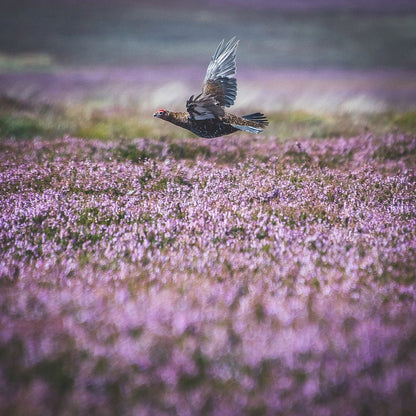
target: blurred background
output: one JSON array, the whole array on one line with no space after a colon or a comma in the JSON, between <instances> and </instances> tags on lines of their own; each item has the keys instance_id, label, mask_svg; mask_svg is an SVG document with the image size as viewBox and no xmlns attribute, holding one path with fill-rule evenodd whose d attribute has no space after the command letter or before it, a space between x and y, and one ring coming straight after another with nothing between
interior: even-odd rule
<instances>
[{"instance_id":1,"label":"blurred background","mask_svg":"<svg viewBox=\"0 0 416 416\"><path fill-rule=\"evenodd\" d=\"M315 125L320 118L335 114L373 115L388 114L389 126L398 118L390 114L406 113L404 124L414 128L416 104L416 3L412 0L379 1L349 0L262 0L254 2L246 0L171 1L95 0L1 0L0 8L0 135L71 134L99 137L150 134L155 125L150 114L160 107L183 111L186 98L200 90L208 62L220 40L236 36L241 40L237 57L237 74L239 89L235 112L253 110L267 112L276 122L305 119ZM106 126L110 117L120 118L120 128ZM142 130L132 125L138 118L143 119ZM276 134L285 135L280 129Z\"/></svg>"}]
</instances>

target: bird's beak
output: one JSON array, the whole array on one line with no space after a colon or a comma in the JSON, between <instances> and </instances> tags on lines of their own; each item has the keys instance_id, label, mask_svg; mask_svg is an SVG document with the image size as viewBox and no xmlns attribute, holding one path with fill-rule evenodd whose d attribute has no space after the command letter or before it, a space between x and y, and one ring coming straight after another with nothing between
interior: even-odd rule
<instances>
[{"instance_id":1,"label":"bird's beak","mask_svg":"<svg viewBox=\"0 0 416 416\"><path fill-rule=\"evenodd\" d=\"M154 112L153 117L157 117L157 113L155 113Z\"/></svg>"}]
</instances>

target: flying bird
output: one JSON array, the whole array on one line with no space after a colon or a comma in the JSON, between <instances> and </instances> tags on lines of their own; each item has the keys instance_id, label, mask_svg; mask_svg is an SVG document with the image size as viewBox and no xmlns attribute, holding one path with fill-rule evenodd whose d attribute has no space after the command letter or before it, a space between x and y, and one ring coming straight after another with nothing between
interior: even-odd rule
<instances>
[{"instance_id":1,"label":"flying bird","mask_svg":"<svg viewBox=\"0 0 416 416\"><path fill-rule=\"evenodd\" d=\"M226 135L240 130L258 134L269 124L264 114L258 112L240 117L224 111L226 107L231 107L234 103L237 94L236 65L235 57L239 41L234 38L225 43L223 39L218 46L208 66L201 93L197 96L192 95L186 103L186 112L175 112L163 109L158 110L153 116L167 121L190 131L200 137L211 138Z\"/></svg>"}]
</instances>

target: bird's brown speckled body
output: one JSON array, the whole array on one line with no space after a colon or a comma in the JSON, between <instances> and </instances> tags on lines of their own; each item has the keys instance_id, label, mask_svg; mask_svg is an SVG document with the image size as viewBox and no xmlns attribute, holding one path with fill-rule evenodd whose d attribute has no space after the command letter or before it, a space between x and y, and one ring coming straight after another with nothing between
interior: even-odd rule
<instances>
[{"instance_id":1,"label":"bird's brown speckled body","mask_svg":"<svg viewBox=\"0 0 416 416\"><path fill-rule=\"evenodd\" d=\"M254 120L237 116L232 114L226 113L220 118L214 118L202 120L191 119L188 112L171 112L167 110L164 110L164 114L158 117L190 131L200 137L207 138L212 138L229 134L242 129L234 126L260 128L267 125L267 119L262 114L258 113L244 117L252 117Z\"/></svg>"},{"instance_id":2,"label":"bird's brown speckled body","mask_svg":"<svg viewBox=\"0 0 416 416\"><path fill-rule=\"evenodd\" d=\"M225 112L224 107L229 107L234 104L237 92L237 82L234 76L236 71L235 56L238 41L233 38L224 45L224 40L220 43L208 67L203 87L202 93L195 97L191 96L186 104L187 112L174 112L166 110L159 110L153 115L190 131L200 137L211 138L226 135L241 130L259 134L268 123L267 119L262 113L255 113L241 117Z\"/></svg>"}]
</instances>

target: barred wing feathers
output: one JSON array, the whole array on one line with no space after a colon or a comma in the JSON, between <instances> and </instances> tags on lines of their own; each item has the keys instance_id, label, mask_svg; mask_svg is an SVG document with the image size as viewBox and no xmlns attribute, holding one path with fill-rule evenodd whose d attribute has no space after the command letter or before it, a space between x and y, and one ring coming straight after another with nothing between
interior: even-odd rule
<instances>
[{"instance_id":1,"label":"barred wing feathers","mask_svg":"<svg viewBox=\"0 0 416 416\"><path fill-rule=\"evenodd\" d=\"M229 107L233 105L237 94L237 81L234 77L236 73L236 52L239 41L234 37L226 43L222 40L211 59L207 69L206 75L204 80L203 93L215 97L221 106Z\"/></svg>"}]
</instances>

